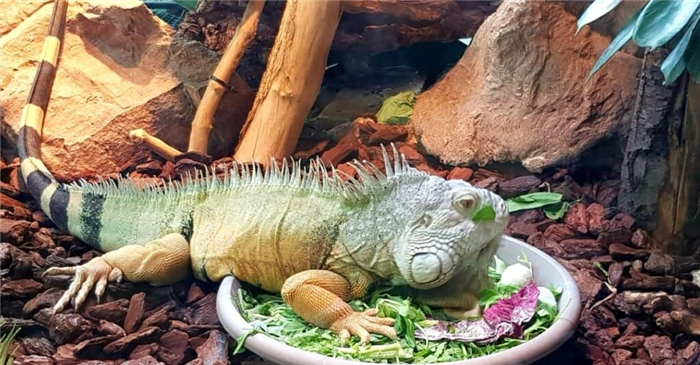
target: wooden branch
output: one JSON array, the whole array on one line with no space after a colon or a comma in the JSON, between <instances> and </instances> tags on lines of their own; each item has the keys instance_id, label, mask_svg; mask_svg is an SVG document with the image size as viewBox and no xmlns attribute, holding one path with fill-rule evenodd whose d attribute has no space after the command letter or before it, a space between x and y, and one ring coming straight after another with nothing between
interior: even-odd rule
<instances>
[{"instance_id":1,"label":"wooden branch","mask_svg":"<svg viewBox=\"0 0 700 365\"><path fill-rule=\"evenodd\" d=\"M229 82L247 47L255 36L261 13L266 0L252 0L248 4L244 15L236 29L235 34L212 75L225 83ZM209 135L212 128L212 122L220 101L226 88L215 80L210 80L196 112L191 129L188 151L207 154L207 150Z\"/></svg>"},{"instance_id":2,"label":"wooden branch","mask_svg":"<svg viewBox=\"0 0 700 365\"><path fill-rule=\"evenodd\" d=\"M266 165L270 157L281 158L292 154L300 135L303 124L320 88L332 42L342 13L342 1L315 1L287 0L279 30L273 47L254 103L241 133L242 138L234 155L235 160L243 162L256 161Z\"/></svg>"},{"instance_id":3,"label":"wooden branch","mask_svg":"<svg viewBox=\"0 0 700 365\"><path fill-rule=\"evenodd\" d=\"M145 143L150 149L159 155L169 160L174 160L174 158L183 153L156 137L152 136L142 129L138 129L130 131L129 135L134 139L139 142Z\"/></svg>"}]
</instances>

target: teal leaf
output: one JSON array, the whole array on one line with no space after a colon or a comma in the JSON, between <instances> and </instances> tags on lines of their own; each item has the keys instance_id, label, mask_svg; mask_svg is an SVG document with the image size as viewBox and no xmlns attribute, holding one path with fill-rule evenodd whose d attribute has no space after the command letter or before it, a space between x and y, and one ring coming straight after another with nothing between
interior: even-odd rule
<instances>
[{"instance_id":1,"label":"teal leaf","mask_svg":"<svg viewBox=\"0 0 700 365\"><path fill-rule=\"evenodd\" d=\"M620 4L623 0L595 0L589 6L577 21L577 33L584 26L598 19L611 11Z\"/></svg>"},{"instance_id":2,"label":"teal leaf","mask_svg":"<svg viewBox=\"0 0 700 365\"><path fill-rule=\"evenodd\" d=\"M660 67L665 79L664 83L667 85L673 83L682 73L686 67L686 62L684 57L694 31L700 19L700 14L696 14L693 20L692 20L685 33L671 53L666 58Z\"/></svg>"},{"instance_id":3,"label":"teal leaf","mask_svg":"<svg viewBox=\"0 0 700 365\"><path fill-rule=\"evenodd\" d=\"M614 54L622 48L631 38L638 18L642 11L638 11L611 42L609 46L604 51L594 65L587 78L588 79L612 58Z\"/></svg>"},{"instance_id":4,"label":"teal leaf","mask_svg":"<svg viewBox=\"0 0 700 365\"><path fill-rule=\"evenodd\" d=\"M696 83L700 83L700 46L690 49L693 51L688 56L687 61L687 65L686 67L690 75L692 81ZM700 34L698 34L694 39L700 39Z\"/></svg>"},{"instance_id":5,"label":"teal leaf","mask_svg":"<svg viewBox=\"0 0 700 365\"><path fill-rule=\"evenodd\" d=\"M509 212L513 212L523 210L534 209L561 202L562 194L547 192L538 192L536 193L526 194L506 200L506 204Z\"/></svg>"},{"instance_id":6,"label":"teal leaf","mask_svg":"<svg viewBox=\"0 0 700 365\"><path fill-rule=\"evenodd\" d=\"M675 0L671 1L651 0L643 9L641 14L637 20L633 36L633 40L638 46L654 49L665 44L685 26L694 14L700 4L700 0Z\"/></svg>"},{"instance_id":7,"label":"teal leaf","mask_svg":"<svg viewBox=\"0 0 700 365\"><path fill-rule=\"evenodd\" d=\"M409 120L409 118L412 114L415 101L415 93L411 91L406 91L390 97L385 100L384 101L380 110L376 114L377 121L382 124L406 124Z\"/></svg>"},{"instance_id":8,"label":"teal leaf","mask_svg":"<svg viewBox=\"0 0 700 365\"><path fill-rule=\"evenodd\" d=\"M491 205L485 205L477 211L472 217L472 221L487 221L491 222L495 220L495 215L496 217L495 211Z\"/></svg>"},{"instance_id":9,"label":"teal leaf","mask_svg":"<svg viewBox=\"0 0 700 365\"><path fill-rule=\"evenodd\" d=\"M175 3L189 11L195 11L196 8L198 3L198 0L174 0Z\"/></svg>"}]
</instances>

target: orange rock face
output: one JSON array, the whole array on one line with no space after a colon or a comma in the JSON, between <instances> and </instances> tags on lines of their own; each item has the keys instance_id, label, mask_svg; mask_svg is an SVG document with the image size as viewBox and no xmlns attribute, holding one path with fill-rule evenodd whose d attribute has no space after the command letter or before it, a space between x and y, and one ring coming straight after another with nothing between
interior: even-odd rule
<instances>
[{"instance_id":1,"label":"orange rock face","mask_svg":"<svg viewBox=\"0 0 700 365\"><path fill-rule=\"evenodd\" d=\"M147 153L146 148L130 141L128 131L141 128L182 150L186 149L194 107L183 90L182 83L197 85L206 80L218 61L218 56L198 44L173 43L173 29L157 18L139 1L93 1L70 2L67 18L67 28L61 57L43 131L42 155L50 170L61 176L70 177L86 171L105 175L119 171L119 167ZM0 17L2 90L2 134L10 143L15 141L22 108L35 74L53 4L45 1L23 1L6 4L4 14ZM223 151L229 154L233 146L226 146L217 133L213 133L213 154ZM235 138L225 138L227 143L235 143ZM231 118L245 118L246 108L243 114Z\"/></svg>"},{"instance_id":2,"label":"orange rock face","mask_svg":"<svg viewBox=\"0 0 700 365\"><path fill-rule=\"evenodd\" d=\"M493 162L521 162L529 171L538 172L549 166L574 161L579 154L599 141L622 131L630 117L637 83L636 75L641 65L640 59L620 52L586 83L586 77L599 56L610 42L609 38L585 28L576 35L576 17L565 10L561 4L540 1L512 0L504 2L480 27L461 61L438 83L418 97L411 120L421 143L429 153L436 156L444 163L459 165L470 164L482 165Z\"/></svg>"}]
</instances>

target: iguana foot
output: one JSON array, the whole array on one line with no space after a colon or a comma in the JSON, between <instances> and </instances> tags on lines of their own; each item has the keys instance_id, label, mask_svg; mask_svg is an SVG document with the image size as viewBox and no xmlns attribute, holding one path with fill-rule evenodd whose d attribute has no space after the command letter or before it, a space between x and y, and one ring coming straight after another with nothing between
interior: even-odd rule
<instances>
[{"instance_id":1,"label":"iguana foot","mask_svg":"<svg viewBox=\"0 0 700 365\"><path fill-rule=\"evenodd\" d=\"M378 313L378 309L370 309L363 312L355 312L345 317L338 320L331 325L330 329L334 332L338 333L341 339L341 344L345 344L353 334L360 337L362 344L368 344L370 340L370 332L386 336L392 339L396 339L396 333L393 327L394 319L390 318L385 318L375 317Z\"/></svg>"},{"instance_id":2,"label":"iguana foot","mask_svg":"<svg viewBox=\"0 0 700 365\"><path fill-rule=\"evenodd\" d=\"M43 275L74 275L74 280L68 289L55 305L53 309L53 313L57 313L63 310L74 296L74 307L76 311L85 300L93 287L99 304L101 298L105 291L108 282L121 282L123 274L121 270L113 267L109 264L101 257L97 257L83 265L72 267L56 267L47 269Z\"/></svg>"}]
</instances>

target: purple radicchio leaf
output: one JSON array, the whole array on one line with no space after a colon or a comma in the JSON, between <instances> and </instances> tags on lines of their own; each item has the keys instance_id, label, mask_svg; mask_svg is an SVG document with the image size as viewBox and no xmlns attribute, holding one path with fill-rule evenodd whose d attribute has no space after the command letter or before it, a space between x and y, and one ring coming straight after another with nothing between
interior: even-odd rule
<instances>
[{"instance_id":1,"label":"purple radicchio leaf","mask_svg":"<svg viewBox=\"0 0 700 365\"><path fill-rule=\"evenodd\" d=\"M514 323L520 325L529 321L535 315L537 304L537 300L539 295L539 291L532 281L531 281L517 292L509 298L500 299L493 305L484 311L483 317L486 322L493 326L499 323L504 322Z\"/></svg>"},{"instance_id":2,"label":"purple radicchio leaf","mask_svg":"<svg viewBox=\"0 0 700 365\"><path fill-rule=\"evenodd\" d=\"M522 338L522 324L528 322L535 315L539 291L534 283L530 282L509 298L500 299L485 311L482 319L474 321L463 320L455 323L451 322L438 321L435 325L422 329L416 329L414 335L416 339L433 340L454 340L462 342L474 342L478 344L486 344L495 342L504 337L515 338Z\"/></svg>"}]
</instances>

